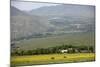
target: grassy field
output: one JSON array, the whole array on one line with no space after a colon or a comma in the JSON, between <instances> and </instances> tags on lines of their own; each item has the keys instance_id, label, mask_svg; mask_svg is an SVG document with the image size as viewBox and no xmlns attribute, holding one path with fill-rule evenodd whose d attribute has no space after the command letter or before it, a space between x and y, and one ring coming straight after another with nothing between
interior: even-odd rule
<instances>
[{"instance_id":1,"label":"grassy field","mask_svg":"<svg viewBox=\"0 0 100 67\"><path fill-rule=\"evenodd\" d=\"M19 65L17 66L22 65L34 65L43 64L47 64L60 63L66 63L79 62L86 62L87 60L87 62L91 61L95 61L95 54L93 53L79 53L75 54L54 54L42 55L38 55L24 56L12 56L11 59L11 64L12 66L16 66Z\"/></svg>"},{"instance_id":2,"label":"grassy field","mask_svg":"<svg viewBox=\"0 0 100 67\"><path fill-rule=\"evenodd\" d=\"M92 45L94 48L95 42L95 38L94 33L75 33L71 34L57 35L56 35L48 37L38 38L33 38L25 40L22 40L18 42L20 43L15 44L21 48L19 49L26 50L30 50L36 48L45 48L57 46L64 45L62 44L69 45L74 45L72 46L77 45L83 45L87 46ZM54 54L40 55L36 55L20 56L12 56L11 59L11 64L12 66L27 65L32 65L47 64L62 63L68 63L79 62L83 62L94 61L95 59L95 54L93 53L76 53L71 54Z\"/></svg>"},{"instance_id":3,"label":"grassy field","mask_svg":"<svg viewBox=\"0 0 100 67\"><path fill-rule=\"evenodd\" d=\"M26 50L30 49L39 48L44 48L57 46L65 44L68 45L94 45L95 43L94 33L75 33L71 34L59 35L56 36L56 35L48 37L38 38L32 38L27 40L23 40L16 44L18 46L22 49Z\"/></svg>"}]
</instances>

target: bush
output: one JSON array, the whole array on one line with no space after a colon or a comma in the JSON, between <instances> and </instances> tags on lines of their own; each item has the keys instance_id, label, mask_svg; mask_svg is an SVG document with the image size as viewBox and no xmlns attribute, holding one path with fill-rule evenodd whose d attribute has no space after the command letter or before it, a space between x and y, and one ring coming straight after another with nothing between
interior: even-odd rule
<instances>
[{"instance_id":1,"label":"bush","mask_svg":"<svg viewBox=\"0 0 100 67\"><path fill-rule=\"evenodd\" d=\"M66 56L63 57L66 58Z\"/></svg>"},{"instance_id":2,"label":"bush","mask_svg":"<svg viewBox=\"0 0 100 67\"><path fill-rule=\"evenodd\" d=\"M55 59L55 57L51 57L51 59Z\"/></svg>"}]
</instances>

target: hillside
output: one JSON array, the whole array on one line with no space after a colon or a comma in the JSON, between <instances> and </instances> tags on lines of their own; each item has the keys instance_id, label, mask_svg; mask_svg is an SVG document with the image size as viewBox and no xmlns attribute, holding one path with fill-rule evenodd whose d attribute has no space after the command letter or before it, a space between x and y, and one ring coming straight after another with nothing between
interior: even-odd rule
<instances>
[{"instance_id":1,"label":"hillside","mask_svg":"<svg viewBox=\"0 0 100 67\"><path fill-rule=\"evenodd\" d=\"M76 5L72 4L74 5L66 4L67 5L62 4L60 5L52 6L48 6L42 7L35 9L31 10L30 12L31 16L33 14L42 15L46 16L44 15L56 15L61 16L59 15L68 16L79 16L92 17L94 16L94 8L95 10L94 6L91 6L87 5L89 6L85 5ZM40 13L40 11L41 11L41 12Z\"/></svg>"},{"instance_id":2,"label":"hillside","mask_svg":"<svg viewBox=\"0 0 100 67\"><path fill-rule=\"evenodd\" d=\"M32 15L29 15L26 13L22 11L21 11L18 9L12 6L11 7L11 36L12 40L17 38L26 37L37 33L41 33L45 31L47 31L47 30L49 26L49 24L47 20L41 17L34 15L30 16Z\"/></svg>"},{"instance_id":3,"label":"hillside","mask_svg":"<svg viewBox=\"0 0 100 67\"><path fill-rule=\"evenodd\" d=\"M94 30L94 19L96 19L92 16L94 16L94 6L90 6L74 5L57 5L55 6L51 6L41 7L33 10L28 13L27 11L27 13L16 8L12 6L11 7L11 25L12 39L14 39L24 37L33 36L31 35L42 33L40 34L47 33L58 34L64 32L62 33L77 32L85 32L89 31ZM91 15L88 15L89 14ZM83 16L84 15L86 16Z\"/></svg>"},{"instance_id":4,"label":"hillside","mask_svg":"<svg viewBox=\"0 0 100 67\"><path fill-rule=\"evenodd\" d=\"M89 32L91 33L75 33L69 34L71 33L67 34L59 35L54 35L49 37L35 38L28 39L17 41L15 42L15 46L18 47L20 47L20 49L26 49L24 50L39 48L45 48L57 46L64 45L75 45L73 46L82 45L89 46L90 45L94 46L95 44L95 40L94 42L95 37L94 32Z\"/></svg>"}]
</instances>

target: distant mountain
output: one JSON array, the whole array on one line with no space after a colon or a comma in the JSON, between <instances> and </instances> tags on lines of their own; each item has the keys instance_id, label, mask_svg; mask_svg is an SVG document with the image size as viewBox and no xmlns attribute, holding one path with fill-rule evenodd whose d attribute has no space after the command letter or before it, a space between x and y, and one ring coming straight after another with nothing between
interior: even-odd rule
<instances>
[{"instance_id":1,"label":"distant mountain","mask_svg":"<svg viewBox=\"0 0 100 67\"><path fill-rule=\"evenodd\" d=\"M94 25L95 21L94 14L94 8L95 10L94 6L78 5L57 5L55 6L47 6L38 8L31 11L27 12L22 11L12 6L11 7L11 37L12 41L14 39L22 38L23 39L24 37L28 37L37 36L42 34L43 35L52 34L50 35L57 34L69 33L78 32L76 33L81 32L90 32L95 30L95 26Z\"/></svg>"},{"instance_id":2,"label":"distant mountain","mask_svg":"<svg viewBox=\"0 0 100 67\"><path fill-rule=\"evenodd\" d=\"M20 38L25 37L27 37L37 33L41 33L45 31L47 31L47 30L50 26L47 20L39 16L33 15L29 15L26 13L22 11L21 11L18 9L12 6L11 7L11 35L12 39Z\"/></svg>"},{"instance_id":3,"label":"distant mountain","mask_svg":"<svg viewBox=\"0 0 100 67\"><path fill-rule=\"evenodd\" d=\"M73 31L77 32L76 31L80 32L78 31L89 31L87 30L91 31L90 30L94 31L94 27L93 25L95 21L93 20L95 20L94 15L95 17L95 6L85 5L76 5L72 4L74 5L67 4L69 5L60 4L62 5L48 6L42 7L35 9L31 10L29 13L32 15L36 15L46 17L44 18L48 19L49 23L54 26L48 30L50 31L53 30L53 31L55 30L57 32L63 32L61 31L66 32L66 31L68 32Z\"/></svg>"},{"instance_id":4,"label":"distant mountain","mask_svg":"<svg viewBox=\"0 0 100 67\"><path fill-rule=\"evenodd\" d=\"M25 14L26 13L20 10L15 7L11 6L11 16L22 15L23 15Z\"/></svg>"},{"instance_id":5,"label":"distant mountain","mask_svg":"<svg viewBox=\"0 0 100 67\"><path fill-rule=\"evenodd\" d=\"M94 14L94 8L95 10L94 6L91 6L87 5L89 6L85 5L71 5L67 4L69 5L63 5L49 6L42 7L35 9L31 10L30 13L31 14L44 15L59 15L57 16L61 15L66 16L64 15L69 16L84 16L89 17L87 16L91 17L92 16L93 18Z\"/></svg>"}]
</instances>

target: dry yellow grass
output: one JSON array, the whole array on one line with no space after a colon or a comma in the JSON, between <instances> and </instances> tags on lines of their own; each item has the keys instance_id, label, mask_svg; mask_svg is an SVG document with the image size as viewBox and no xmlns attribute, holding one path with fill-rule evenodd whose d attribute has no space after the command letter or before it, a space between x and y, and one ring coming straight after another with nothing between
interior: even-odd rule
<instances>
[{"instance_id":1,"label":"dry yellow grass","mask_svg":"<svg viewBox=\"0 0 100 67\"><path fill-rule=\"evenodd\" d=\"M16 65L14 66L19 65L29 65L33 64L34 65L41 64L45 64L58 63L64 63L77 62L81 62L90 61L94 61L95 59L95 54L93 53L79 53L77 54L56 54L42 55L38 55L24 56L15 56L11 58L11 65ZM53 60L52 58L53 56Z\"/></svg>"}]
</instances>

